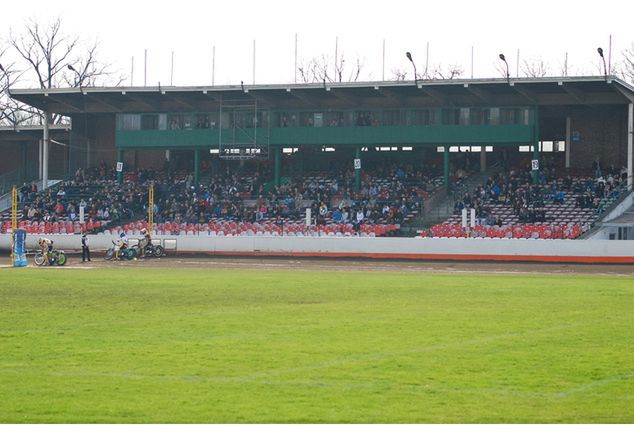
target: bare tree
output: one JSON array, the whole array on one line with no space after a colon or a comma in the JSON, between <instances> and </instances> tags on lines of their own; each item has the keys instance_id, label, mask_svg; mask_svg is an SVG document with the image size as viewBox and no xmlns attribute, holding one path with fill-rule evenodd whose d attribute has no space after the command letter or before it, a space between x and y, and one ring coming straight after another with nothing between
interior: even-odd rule
<instances>
[{"instance_id":1,"label":"bare tree","mask_svg":"<svg viewBox=\"0 0 634 443\"><path fill-rule=\"evenodd\" d=\"M622 76L626 78L630 83L634 83L634 41L629 48L622 52L623 57L622 66Z\"/></svg>"},{"instance_id":2,"label":"bare tree","mask_svg":"<svg viewBox=\"0 0 634 443\"><path fill-rule=\"evenodd\" d=\"M8 43L26 65L23 71L23 81L30 82L35 81L40 88L47 89L61 87L96 86L111 83L118 85L124 81L123 77L113 79L113 75L108 64L100 62L98 58L98 42L84 46L78 37L71 37L63 33L61 19L57 18L43 27L34 20L28 20L22 33L16 34L10 31ZM42 114L37 110L31 109L32 117L41 121ZM58 124L61 120L61 116L53 116L52 122Z\"/></svg>"},{"instance_id":3,"label":"bare tree","mask_svg":"<svg viewBox=\"0 0 634 443\"><path fill-rule=\"evenodd\" d=\"M542 60L525 60L522 65L521 70L522 74L527 77L535 78L539 78L548 76L550 70L549 65Z\"/></svg>"},{"instance_id":4,"label":"bare tree","mask_svg":"<svg viewBox=\"0 0 634 443\"><path fill-rule=\"evenodd\" d=\"M14 100L9 95L9 89L13 88L20 77L21 73L15 69L15 63L12 62L8 64L0 65L0 125L5 125L16 126L21 124L28 123L32 115L28 106ZM0 50L0 60L4 60L9 47L2 47Z\"/></svg>"},{"instance_id":5,"label":"bare tree","mask_svg":"<svg viewBox=\"0 0 634 443\"><path fill-rule=\"evenodd\" d=\"M464 72L464 68L459 65L449 65L445 67L441 64L433 67L432 66L424 78L429 79L456 79L461 77Z\"/></svg>"},{"instance_id":6,"label":"bare tree","mask_svg":"<svg viewBox=\"0 0 634 443\"><path fill-rule=\"evenodd\" d=\"M359 57L355 60L353 64L349 64L343 52L335 59L323 54L318 57L314 57L307 62L303 62L297 67L300 79L304 83L329 82L354 82L358 80L363 69L363 63Z\"/></svg>"},{"instance_id":7,"label":"bare tree","mask_svg":"<svg viewBox=\"0 0 634 443\"><path fill-rule=\"evenodd\" d=\"M393 69L392 70L393 80L398 81L405 81L407 77L407 71L403 69L399 68L395 68Z\"/></svg>"}]
</instances>

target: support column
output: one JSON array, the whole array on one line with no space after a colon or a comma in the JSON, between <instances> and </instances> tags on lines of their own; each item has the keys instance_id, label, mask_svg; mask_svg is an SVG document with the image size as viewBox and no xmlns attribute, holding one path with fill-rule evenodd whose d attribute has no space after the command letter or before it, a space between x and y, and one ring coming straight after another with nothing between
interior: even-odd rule
<instances>
[{"instance_id":1,"label":"support column","mask_svg":"<svg viewBox=\"0 0 634 443\"><path fill-rule=\"evenodd\" d=\"M480 159L480 172L486 172L486 146L481 146Z\"/></svg>"},{"instance_id":2,"label":"support column","mask_svg":"<svg viewBox=\"0 0 634 443\"><path fill-rule=\"evenodd\" d=\"M38 169L38 181L42 182L43 176L43 140L39 140L39 147L38 152L39 156Z\"/></svg>"},{"instance_id":3,"label":"support column","mask_svg":"<svg viewBox=\"0 0 634 443\"><path fill-rule=\"evenodd\" d=\"M632 146L632 132L634 124L633 122L634 118L634 103L630 103L627 107L627 190L630 191L632 190L632 150L634 149Z\"/></svg>"},{"instance_id":4,"label":"support column","mask_svg":"<svg viewBox=\"0 0 634 443\"><path fill-rule=\"evenodd\" d=\"M533 153L533 160L539 160L539 114L538 107L534 107L534 123L533 144L534 148ZM533 184L539 184L539 170L535 170L537 171L532 171L533 179ZM541 164L540 167L541 170Z\"/></svg>"},{"instance_id":5,"label":"support column","mask_svg":"<svg viewBox=\"0 0 634 443\"><path fill-rule=\"evenodd\" d=\"M49 158L49 126L50 116L49 112L45 111L44 114L43 152L42 169L42 190L47 189L48 187Z\"/></svg>"},{"instance_id":6,"label":"support column","mask_svg":"<svg viewBox=\"0 0 634 443\"><path fill-rule=\"evenodd\" d=\"M361 188L361 168L356 169L356 165L355 168L355 192L359 192ZM356 147L355 156L355 160L359 160L359 164L360 163L361 157L361 147Z\"/></svg>"},{"instance_id":7,"label":"support column","mask_svg":"<svg viewBox=\"0 0 634 443\"><path fill-rule=\"evenodd\" d=\"M281 184L281 158L282 148L280 147L275 147L274 150L274 182L276 187L279 187Z\"/></svg>"},{"instance_id":8,"label":"support column","mask_svg":"<svg viewBox=\"0 0 634 443\"><path fill-rule=\"evenodd\" d=\"M123 162L124 153L123 149L118 148L117 151L117 163L122 162ZM123 181L123 171L117 171L117 183L122 185Z\"/></svg>"},{"instance_id":9,"label":"support column","mask_svg":"<svg viewBox=\"0 0 634 443\"><path fill-rule=\"evenodd\" d=\"M194 152L194 184L197 188L199 183L200 169L200 153L199 149L195 149Z\"/></svg>"},{"instance_id":10,"label":"support column","mask_svg":"<svg viewBox=\"0 0 634 443\"><path fill-rule=\"evenodd\" d=\"M565 167L566 169L570 168L571 143L571 117L567 116L566 119L566 128L565 151Z\"/></svg>"},{"instance_id":11,"label":"support column","mask_svg":"<svg viewBox=\"0 0 634 443\"><path fill-rule=\"evenodd\" d=\"M28 171L27 168L28 163L27 158L27 154L28 146L26 142L22 142L20 150L21 150L21 159L19 171L19 184L24 183L29 178L27 174Z\"/></svg>"},{"instance_id":12,"label":"support column","mask_svg":"<svg viewBox=\"0 0 634 443\"><path fill-rule=\"evenodd\" d=\"M444 149L444 185L447 190L449 187L449 146L445 146Z\"/></svg>"},{"instance_id":13,"label":"support column","mask_svg":"<svg viewBox=\"0 0 634 443\"><path fill-rule=\"evenodd\" d=\"M90 168L91 162L91 143L90 139L87 139L86 142L87 149L86 156L86 164L85 168L88 169Z\"/></svg>"}]
</instances>

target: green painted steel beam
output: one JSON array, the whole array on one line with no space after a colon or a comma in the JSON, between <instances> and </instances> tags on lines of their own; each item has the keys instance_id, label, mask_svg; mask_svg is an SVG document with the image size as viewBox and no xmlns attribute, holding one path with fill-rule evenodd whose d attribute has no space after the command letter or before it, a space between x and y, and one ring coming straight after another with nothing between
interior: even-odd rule
<instances>
[{"instance_id":1,"label":"green painted steel beam","mask_svg":"<svg viewBox=\"0 0 634 443\"><path fill-rule=\"evenodd\" d=\"M359 192L361 188L361 168L355 168L355 188L356 192ZM356 148L355 155L355 159L361 160L361 147L357 146Z\"/></svg>"},{"instance_id":2,"label":"green painted steel beam","mask_svg":"<svg viewBox=\"0 0 634 443\"><path fill-rule=\"evenodd\" d=\"M119 148L118 150L117 148L117 162L123 162L124 150ZM123 181L123 171L118 171L117 174L117 183L122 185Z\"/></svg>"},{"instance_id":3,"label":"green painted steel beam","mask_svg":"<svg viewBox=\"0 0 634 443\"><path fill-rule=\"evenodd\" d=\"M449 146L445 146L444 149L443 162L444 180L444 184L445 188L449 188Z\"/></svg>"},{"instance_id":4,"label":"green painted steel beam","mask_svg":"<svg viewBox=\"0 0 634 443\"><path fill-rule=\"evenodd\" d=\"M539 161L539 144L540 138L539 115L539 110L536 106L534 110L533 129L533 135L534 133L533 142L534 147L533 152L533 160ZM539 184L539 170L534 170L536 171L532 171L533 179L533 184ZM541 169L541 165L539 165L539 169Z\"/></svg>"},{"instance_id":5,"label":"green painted steel beam","mask_svg":"<svg viewBox=\"0 0 634 443\"><path fill-rule=\"evenodd\" d=\"M194 153L194 183L197 188L199 184L200 170L200 150L195 148Z\"/></svg>"},{"instance_id":6,"label":"green painted steel beam","mask_svg":"<svg viewBox=\"0 0 634 443\"><path fill-rule=\"evenodd\" d=\"M281 160L282 148L280 147L275 147L274 150L274 182L276 187L279 187L281 184Z\"/></svg>"}]
</instances>

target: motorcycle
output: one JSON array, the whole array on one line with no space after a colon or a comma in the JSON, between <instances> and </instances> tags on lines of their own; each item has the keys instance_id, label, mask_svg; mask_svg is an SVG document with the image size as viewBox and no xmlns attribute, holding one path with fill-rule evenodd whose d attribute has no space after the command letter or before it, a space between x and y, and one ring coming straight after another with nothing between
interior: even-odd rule
<instances>
[{"instance_id":1,"label":"motorcycle","mask_svg":"<svg viewBox=\"0 0 634 443\"><path fill-rule=\"evenodd\" d=\"M136 250L136 255L140 257L162 257L165 253L164 248L160 245L155 245L150 242L144 248L144 254L141 254L141 250L140 243L143 240L139 240L139 243L132 247Z\"/></svg>"},{"instance_id":2,"label":"motorcycle","mask_svg":"<svg viewBox=\"0 0 634 443\"><path fill-rule=\"evenodd\" d=\"M136 257L137 253L135 248L121 248L119 251L119 259L122 260L124 259L131 260ZM116 243L112 240L113 246L109 248L106 252L105 256L105 260L112 260L115 256L115 249Z\"/></svg>"},{"instance_id":3,"label":"motorcycle","mask_svg":"<svg viewBox=\"0 0 634 443\"><path fill-rule=\"evenodd\" d=\"M67 263L67 258L63 250L52 250L49 254L48 261L48 265L52 266L53 265L63 266ZM44 252L40 251L35 254L34 263L38 266L42 266L47 264L43 253Z\"/></svg>"}]
</instances>

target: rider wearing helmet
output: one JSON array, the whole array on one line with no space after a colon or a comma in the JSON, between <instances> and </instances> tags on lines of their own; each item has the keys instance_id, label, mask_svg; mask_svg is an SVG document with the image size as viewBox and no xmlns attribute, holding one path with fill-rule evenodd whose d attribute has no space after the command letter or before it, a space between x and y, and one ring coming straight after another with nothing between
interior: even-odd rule
<instances>
[{"instance_id":1,"label":"rider wearing helmet","mask_svg":"<svg viewBox=\"0 0 634 443\"><path fill-rule=\"evenodd\" d=\"M38 244L44 257L44 262L50 264L51 252L52 254L53 248L53 241L49 239L44 237L40 237L38 240Z\"/></svg>"},{"instance_id":2,"label":"rider wearing helmet","mask_svg":"<svg viewBox=\"0 0 634 443\"><path fill-rule=\"evenodd\" d=\"M115 246L115 258L118 259L120 250L128 247L128 239L125 233L126 232L121 232L118 240L116 241Z\"/></svg>"},{"instance_id":3,"label":"rider wearing helmet","mask_svg":"<svg viewBox=\"0 0 634 443\"><path fill-rule=\"evenodd\" d=\"M141 257L145 257L145 249L147 245L151 244L151 236L149 231L145 228L144 228L140 230L140 234L144 236L143 237L139 242Z\"/></svg>"}]
</instances>

